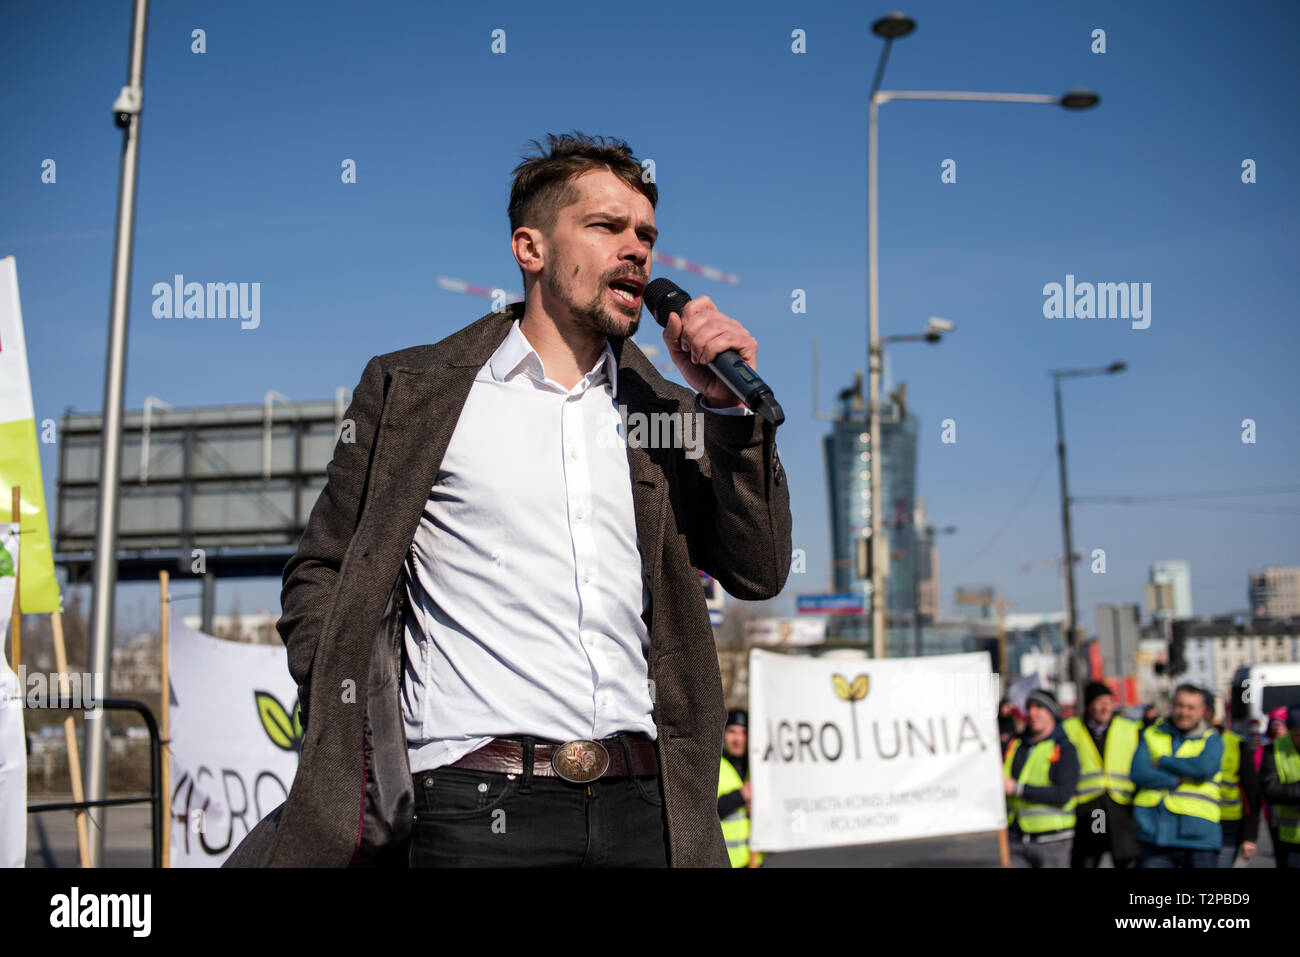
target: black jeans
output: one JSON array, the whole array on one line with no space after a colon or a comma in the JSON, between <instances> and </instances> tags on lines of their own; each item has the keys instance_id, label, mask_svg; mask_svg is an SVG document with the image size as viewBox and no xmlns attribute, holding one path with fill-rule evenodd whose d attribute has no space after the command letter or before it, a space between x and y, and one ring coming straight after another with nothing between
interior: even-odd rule
<instances>
[{"instance_id":1,"label":"black jeans","mask_svg":"<svg viewBox=\"0 0 1300 957\"><path fill-rule=\"evenodd\" d=\"M553 777L540 778L527 771L520 775L447 767L414 773L415 815L409 864L413 867L667 867L667 856L661 780L658 775L598 779L584 786Z\"/></svg>"}]
</instances>

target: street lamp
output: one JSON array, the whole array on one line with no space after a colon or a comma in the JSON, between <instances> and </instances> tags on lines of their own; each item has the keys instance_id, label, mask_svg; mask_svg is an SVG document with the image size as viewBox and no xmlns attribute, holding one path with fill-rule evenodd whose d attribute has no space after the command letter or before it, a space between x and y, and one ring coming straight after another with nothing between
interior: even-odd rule
<instances>
[{"instance_id":1,"label":"street lamp","mask_svg":"<svg viewBox=\"0 0 1300 957\"><path fill-rule=\"evenodd\" d=\"M923 341L933 345L941 341L943 336L956 328L953 322L937 317L930 317L923 333L915 334L887 336L879 339L872 349L872 368L879 368L883 363L883 346L890 343ZM876 516L878 512L878 488L883 488L883 458L879 446L878 414L871 415L872 430L872 449L873 463L871 487L872 503L871 511L872 525L872 536L869 546L882 540L877 534ZM876 605L876 572L879 560L879 553L874 553L871 565L873 622L873 644L876 635L874 619ZM914 567L916 561L915 533L912 550ZM919 655L920 631L917 623L916 639ZM883 657L883 652L878 649L872 652L875 657ZM914 604L917 588L914 568ZM902 523L895 523L895 528L901 529ZM883 520L879 527L883 529Z\"/></svg>"},{"instance_id":2,"label":"street lamp","mask_svg":"<svg viewBox=\"0 0 1300 957\"><path fill-rule=\"evenodd\" d=\"M880 377L878 291L878 106L892 100L963 101L1050 104L1073 110L1085 109L1099 104L1100 96L1086 89L1073 89L1063 95L937 91L882 91L879 87L893 40L911 33L916 29L916 21L897 11L879 19L872 24L872 32L885 40L869 95L868 152L868 228L869 392L870 442L874 465L871 484L872 616L873 657L883 657L886 650L886 597L884 593L884 572L888 554L883 545L881 513L882 503L880 476Z\"/></svg>"},{"instance_id":3,"label":"street lamp","mask_svg":"<svg viewBox=\"0 0 1300 957\"><path fill-rule=\"evenodd\" d=\"M1115 374L1124 371L1127 367L1125 362L1117 361L1104 368L1061 370L1050 371L1053 378L1060 481L1067 605L1067 623L1066 644L1068 660L1067 680L1077 685L1079 680L1076 645L1077 610L1073 561L1073 553L1063 420L1063 410L1060 387L1060 379L1090 376ZM1076 702L1082 700L1076 687Z\"/></svg>"}]
</instances>

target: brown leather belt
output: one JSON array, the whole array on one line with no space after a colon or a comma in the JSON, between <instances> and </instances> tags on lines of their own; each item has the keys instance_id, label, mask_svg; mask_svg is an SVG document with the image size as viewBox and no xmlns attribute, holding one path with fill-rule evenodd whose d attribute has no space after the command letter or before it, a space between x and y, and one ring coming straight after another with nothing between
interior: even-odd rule
<instances>
[{"instance_id":1,"label":"brown leather belt","mask_svg":"<svg viewBox=\"0 0 1300 957\"><path fill-rule=\"evenodd\" d=\"M603 777L608 778L658 774L659 766L654 743L641 732L624 735L631 758L630 770L624 747L618 735L596 741L573 741L556 744L535 744L533 750L533 775L540 777L558 777L576 783L583 783ZM486 745L448 765L454 767L519 775L524 771L522 742L507 738L496 738Z\"/></svg>"}]
</instances>

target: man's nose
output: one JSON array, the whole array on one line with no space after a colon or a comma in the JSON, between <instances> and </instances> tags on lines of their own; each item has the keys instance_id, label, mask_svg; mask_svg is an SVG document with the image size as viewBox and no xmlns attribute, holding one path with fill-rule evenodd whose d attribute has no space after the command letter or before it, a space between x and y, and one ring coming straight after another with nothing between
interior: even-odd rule
<instances>
[{"instance_id":1,"label":"man's nose","mask_svg":"<svg viewBox=\"0 0 1300 957\"><path fill-rule=\"evenodd\" d=\"M620 254L620 258L636 262L640 266L644 266L650 255L650 247L639 239L633 238L627 242L625 247Z\"/></svg>"}]
</instances>

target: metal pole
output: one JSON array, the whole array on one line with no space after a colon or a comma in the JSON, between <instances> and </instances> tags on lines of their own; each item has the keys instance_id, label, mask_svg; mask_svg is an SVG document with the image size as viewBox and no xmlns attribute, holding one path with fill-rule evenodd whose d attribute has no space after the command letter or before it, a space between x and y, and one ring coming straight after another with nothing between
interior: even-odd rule
<instances>
[{"instance_id":1,"label":"metal pole","mask_svg":"<svg viewBox=\"0 0 1300 957\"><path fill-rule=\"evenodd\" d=\"M108 688L114 615L122 418L134 222L148 0L135 0L131 30L131 49L127 83L114 106L118 124L125 130L121 163L101 441L101 467L94 560L91 633L89 655L93 674L103 675L103 687ZM105 724L100 713L89 718L86 737L88 778L87 795L90 800L103 800L106 782ZM102 867L105 813L101 806L90 810L94 838L91 843L91 866Z\"/></svg>"},{"instance_id":2,"label":"metal pole","mask_svg":"<svg viewBox=\"0 0 1300 957\"><path fill-rule=\"evenodd\" d=\"M1073 553L1069 501L1060 378L1053 375L1057 436L1057 446L1060 477L1066 590L1067 594L1067 632L1066 636L1067 658L1067 681L1078 684L1078 671L1076 657L1076 637L1077 617L1075 583L1072 557ZM1076 703L1082 700L1076 686Z\"/></svg>"},{"instance_id":3,"label":"metal pole","mask_svg":"<svg viewBox=\"0 0 1300 957\"><path fill-rule=\"evenodd\" d=\"M884 562L888 560L888 551L883 548L882 504L883 456L881 446L880 407L880 358L878 296L878 96L873 91L869 106L868 153L868 225L869 399L868 410L870 425L870 517L872 561L871 575L872 589L871 599L873 658L883 658L886 654L886 625L887 617L884 578Z\"/></svg>"},{"instance_id":4,"label":"metal pole","mask_svg":"<svg viewBox=\"0 0 1300 957\"><path fill-rule=\"evenodd\" d=\"M914 624L914 656L921 657L922 639L920 613L919 589L920 573L919 569L920 555L920 539L915 521L915 512L914 510L912 528L913 576Z\"/></svg>"},{"instance_id":5,"label":"metal pole","mask_svg":"<svg viewBox=\"0 0 1300 957\"><path fill-rule=\"evenodd\" d=\"M1119 606L1113 606L1112 613L1114 619L1115 635L1115 676L1117 680L1117 685L1124 673L1122 655L1122 646L1120 630L1122 624Z\"/></svg>"}]
</instances>

